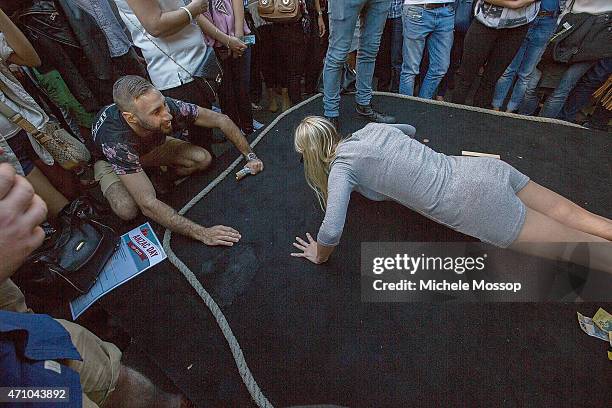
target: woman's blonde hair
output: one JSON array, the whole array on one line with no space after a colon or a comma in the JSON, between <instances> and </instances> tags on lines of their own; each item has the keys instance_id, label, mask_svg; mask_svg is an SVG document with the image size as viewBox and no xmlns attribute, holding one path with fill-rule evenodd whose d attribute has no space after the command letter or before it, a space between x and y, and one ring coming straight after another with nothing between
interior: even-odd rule
<instances>
[{"instance_id":1,"label":"woman's blonde hair","mask_svg":"<svg viewBox=\"0 0 612 408\"><path fill-rule=\"evenodd\" d=\"M325 211L328 197L328 180L331 164L335 158L335 153L339 138L335 128L332 123L323 117L315 116L308 116L301 121L295 132L295 138L294 142L295 150L303 156L305 177L308 184L315 192L321 208Z\"/></svg>"}]
</instances>

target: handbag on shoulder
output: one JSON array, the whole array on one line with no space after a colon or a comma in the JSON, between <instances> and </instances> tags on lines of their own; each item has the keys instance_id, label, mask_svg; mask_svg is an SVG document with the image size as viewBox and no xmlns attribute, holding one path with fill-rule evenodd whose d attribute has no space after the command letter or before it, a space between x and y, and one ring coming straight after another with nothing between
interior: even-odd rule
<instances>
[{"instance_id":1,"label":"handbag on shoulder","mask_svg":"<svg viewBox=\"0 0 612 408\"><path fill-rule=\"evenodd\" d=\"M89 291L96 281L104 266L118 247L120 239L117 233L110 227L99 221L94 206L87 198L82 197L75 200L60 213L58 230L45 245L30 255L14 276L16 282L25 291L34 295L54 300L71 300Z\"/></svg>"},{"instance_id":2,"label":"handbag on shoulder","mask_svg":"<svg viewBox=\"0 0 612 408\"><path fill-rule=\"evenodd\" d=\"M266 21L274 23L291 23L300 21L302 17L302 12L301 8L302 4L302 0L258 0L258 5L257 7L260 17Z\"/></svg>"},{"instance_id":3,"label":"handbag on shoulder","mask_svg":"<svg viewBox=\"0 0 612 408\"><path fill-rule=\"evenodd\" d=\"M45 124L42 131L38 129L24 117L0 100L0 114L4 116L11 122L24 130L38 141L49 153L60 166L67 170L78 170L86 167L91 158L90 153L84 144L62 128L57 123L50 120ZM5 91L5 96L9 96Z\"/></svg>"}]
</instances>

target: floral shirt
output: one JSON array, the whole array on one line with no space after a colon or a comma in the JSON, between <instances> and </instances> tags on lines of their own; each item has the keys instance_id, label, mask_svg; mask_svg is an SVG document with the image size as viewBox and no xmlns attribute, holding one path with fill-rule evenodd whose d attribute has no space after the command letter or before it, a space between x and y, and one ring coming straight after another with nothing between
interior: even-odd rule
<instances>
[{"instance_id":1,"label":"floral shirt","mask_svg":"<svg viewBox=\"0 0 612 408\"><path fill-rule=\"evenodd\" d=\"M112 104L102 109L96 117L95 123L92 129L92 136L94 141L95 149L93 153L95 158L108 161L117 175L123 175L135 173L143 170L139 158L166 142L166 137L163 133L155 134L146 138L138 136L130 127L115 104ZM175 132L172 137L180 137L184 134L184 130L196 121L199 106L171 98L165 97L171 116L173 116L172 127Z\"/></svg>"}]
</instances>

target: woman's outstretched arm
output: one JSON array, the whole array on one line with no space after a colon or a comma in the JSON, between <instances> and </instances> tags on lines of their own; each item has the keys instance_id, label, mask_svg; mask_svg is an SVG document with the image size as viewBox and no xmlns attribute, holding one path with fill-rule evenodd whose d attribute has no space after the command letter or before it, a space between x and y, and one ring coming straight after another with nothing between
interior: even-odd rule
<instances>
[{"instance_id":1,"label":"woman's outstretched arm","mask_svg":"<svg viewBox=\"0 0 612 408\"><path fill-rule=\"evenodd\" d=\"M349 200L355 184L355 180L352 176L349 168L339 162L338 164L334 165L328 178L328 198L325 217L319 231L316 241L307 233L307 241L297 237L294 246L303 252L299 253L292 253L291 256L303 257L314 263L320 264L327 261L334 249L338 244L344 228Z\"/></svg>"}]
</instances>

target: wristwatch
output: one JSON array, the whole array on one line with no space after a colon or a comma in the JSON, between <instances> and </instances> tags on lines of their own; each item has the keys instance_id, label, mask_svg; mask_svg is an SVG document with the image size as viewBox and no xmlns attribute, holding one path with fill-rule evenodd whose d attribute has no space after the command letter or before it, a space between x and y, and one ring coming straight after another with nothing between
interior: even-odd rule
<instances>
[{"instance_id":1,"label":"wristwatch","mask_svg":"<svg viewBox=\"0 0 612 408\"><path fill-rule=\"evenodd\" d=\"M258 160L258 158L254 152L251 152L246 155L245 156L245 157L247 161L248 162L256 160Z\"/></svg>"},{"instance_id":2,"label":"wristwatch","mask_svg":"<svg viewBox=\"0 0 612 408\"><path fill-rule=\"evenodd\" d=\"M318 13L319 16L323 16L323 11L321 10L319 10Z\"/></svg>"}]
</instances>

